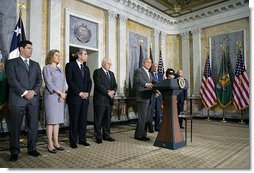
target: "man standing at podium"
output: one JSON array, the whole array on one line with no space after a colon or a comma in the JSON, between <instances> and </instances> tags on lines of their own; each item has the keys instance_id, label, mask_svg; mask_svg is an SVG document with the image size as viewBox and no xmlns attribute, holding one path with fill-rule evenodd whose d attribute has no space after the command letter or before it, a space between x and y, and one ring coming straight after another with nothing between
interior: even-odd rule
<instances>
[{"instance_id":1,"label":"man standing at podium","mask_svg":"<svg viewBox=\"0 0 254 173\"><path fill-rule=\"evenodd\" d=\"M142 67L136 70L134 74L134 85L136 88L136 100L138 111L138 120L135 132L135 139L143 141L147 141L150 140L147 136L147 130L145 126L146 124L149 120L149 105L151 101L152 92L153 85L156 81L153 77L149 70L151 67L151 63L152 63L150 58L144 58L142 62Z\"/></svg>"}]
</instances>

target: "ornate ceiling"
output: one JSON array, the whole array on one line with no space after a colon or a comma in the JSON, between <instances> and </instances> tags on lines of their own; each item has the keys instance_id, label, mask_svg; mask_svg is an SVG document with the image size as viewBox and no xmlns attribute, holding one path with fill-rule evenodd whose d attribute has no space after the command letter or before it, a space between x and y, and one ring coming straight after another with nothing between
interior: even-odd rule
<instances>
[{"instance_id":1,"label":"ornate ceiling","mask_svg":"<svg viewBox=\"0 0 254 173\"><path fill-rule=\"evenodd\" d=\"M141 1L150 6L151 6L167 15L174 18L178 17L197 11L202 9L207 8L220 4L224 2L231 1L235 1L233 0L141 0ZM246 0L247 2L249 1L247 0Z\"/></svg>"}]
</instances>

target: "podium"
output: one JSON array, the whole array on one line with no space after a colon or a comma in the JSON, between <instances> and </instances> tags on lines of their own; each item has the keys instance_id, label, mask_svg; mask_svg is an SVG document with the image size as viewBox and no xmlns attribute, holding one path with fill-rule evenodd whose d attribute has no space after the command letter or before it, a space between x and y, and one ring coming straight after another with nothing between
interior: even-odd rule
<instances>
[{"instance_id":1,"label":"podium","mask_svg":"<svg viewBox=\"0 0 254 173\"><path fill-rule=\"evenodd\" d=\"M181 93L183 89L188 89L189 87L188 81L186 79L180 78L182 79L176 79L164 80L154 84L154 90L158 90L162 93L163 97L164 106L162 120L162 124L155 141L154 146L156 146L170 149L174 150L185 146L186 144L184 140L184 138L180 128L178 117L177 104L177 95Z\"/></svg>"}]
</instances>

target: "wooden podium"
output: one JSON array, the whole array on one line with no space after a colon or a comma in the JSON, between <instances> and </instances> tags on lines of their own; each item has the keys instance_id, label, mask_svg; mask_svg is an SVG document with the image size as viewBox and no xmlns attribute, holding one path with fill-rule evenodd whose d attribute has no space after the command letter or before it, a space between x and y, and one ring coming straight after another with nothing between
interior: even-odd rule
<instances>
[{"instance_id":1,"label":"wooden podium","mask_svg":"<svg viewBox=\"0 0 254 173\"><path fill-rule=\"evenodd\" d=\"M181 93L183 89L188 89L189 85L187 80L183 79L185 84L184 87L181 85L179 79L172 79L170 80L164 80L160 82L154 84L154 89L158 90L162 93L163 97L164 106L162 120L162 125L159 132L158 133L154 146L156 146L171 149L173 150L186 146L183 135L181 131L178 118L177 105L177 95ZM180 88L180 84L181 86L183 88Z\"/></svg>"}]
</instances>

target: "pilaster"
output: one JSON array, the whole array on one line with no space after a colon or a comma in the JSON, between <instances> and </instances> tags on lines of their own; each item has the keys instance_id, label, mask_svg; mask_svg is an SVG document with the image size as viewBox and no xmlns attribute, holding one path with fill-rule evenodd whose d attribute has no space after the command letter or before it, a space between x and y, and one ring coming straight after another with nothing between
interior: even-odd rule
<instances>
[{"instance_id":1,"label":"pilaster","mask_svg":"<svg viewBox=\"0 0 254 173\"><path fill-rule=\"evenodd\" d=\"M199 91L201 83L201 50L201 29L196 29L191 31L193 38L193 92L192 96L199 96Z\"/></svg>"}]
</instances>

